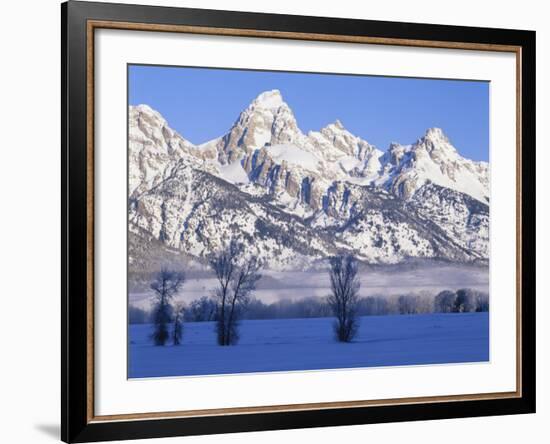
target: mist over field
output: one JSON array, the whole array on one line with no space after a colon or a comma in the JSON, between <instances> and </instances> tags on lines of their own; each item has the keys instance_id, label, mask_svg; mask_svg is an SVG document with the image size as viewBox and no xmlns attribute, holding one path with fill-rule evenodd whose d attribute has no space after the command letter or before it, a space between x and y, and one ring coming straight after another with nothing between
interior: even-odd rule
<instances>
[{"instance_id":1,"label":"mist over field","mask_svg":"<svg viewBox=\"0 0 550 444\"><path fill-rule=\"evenodd\" d=\"M361 283L359 297L376 296L393 296L405 294L417 294L428 293L434 295L444 290L457 290L461 288L469 288L489 293L489 268L485 266L439 263L430 263L424 264L361 266L359 275ZM262 269L262 277L254 293L254 297L265 303L271 303L287 299L298 300L310 297L326 297L330 292L330 285L327 270L321 269L306 271L279 271ZM209 269L205 268L201 270L193 269L186 272L187 280L176 298L180 302L188 303L203 296L211 297L216 285L215 278ZM129 304L144 309L150 309L151 294L147 287L144 286L129 292Z\"/></svg>"}]
</instances>

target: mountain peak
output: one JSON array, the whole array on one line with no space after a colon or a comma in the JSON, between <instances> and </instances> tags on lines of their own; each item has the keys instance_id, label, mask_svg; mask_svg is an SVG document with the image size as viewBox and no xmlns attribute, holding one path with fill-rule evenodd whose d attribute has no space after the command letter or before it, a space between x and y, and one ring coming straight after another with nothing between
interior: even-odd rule
<instances>
[{"instance_id":1,"label":"mountain peak","mask_svg":"<svg viewBox=\"0 0 550 444\"><path fill-rule=\"evenodd\" d=\"M343 124L342 123L339 119L336 119L335 121L327 125L323 128L321 130L322 133L329 131L331 133L345 131L347 131Z\"/></svg>"},{"instance_id":2,"label":"mountain peak","mask_svg":"<svg viewBox=\"0 0 550 444\"><path fill-rule=\"evenodd\" d=\"M253 103L257 107L268 109L278 108L285 103L279 90L276 89L272 90L263 92L257 96Z\"/></svg>"},{"instance_id":3,"label":"mountain peak","mask_svg":"<svg viewBox=\"0 0 550 444\"><path fill-rule=\"evenodd\" d=\"M426 133L424 137L424 138L435 142L439 141L443 141L444 142L449 143L449 140L441 128L436 127L432 127L432 128L427 129Z\"/></svg>"},{"instance_id":4,"label":"mountain peak","mask_svg":"<svg viewBox=\"0 0 550 444\"><path fill-rule=\"evenodd\" d=\"M157 111L148 105L146 104L137 104L139 105L131 106L129 108L131 113L132 111L136 112L154 116L164 121L165 120L163 116Z\"/></svg>"},{"instance_id":5,"label":"mountain peak","mask_svg":"<svg viewBox=\"0 0 550 444\"><path fill-rule=\"evenodd\" d=\"M130 105L130 110L134 110L134 109L139 111L154 112L154 111L149 105L145 104L140 104L136 105Z\"/></svg>"}]
</instances>

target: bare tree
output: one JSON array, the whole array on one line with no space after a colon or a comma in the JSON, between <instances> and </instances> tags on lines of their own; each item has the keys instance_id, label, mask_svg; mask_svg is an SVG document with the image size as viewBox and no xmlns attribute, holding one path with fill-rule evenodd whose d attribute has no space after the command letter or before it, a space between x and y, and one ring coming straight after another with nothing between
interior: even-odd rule
<instances>
[{"instance_id":1,"label":"bare tree","mask_svg":"<svg viewBox=\"0 0 550 444\"><path fill-rule=\"evenodd\" d=\"M216 318L216 301L206 296L203 296L199 299L193 300L185 311L184 320L190 322L197 322L214 321Z\"/></svg>"},{"instance_id":2,"label":"bare tree","mask_svg":"<svg viewBox=\"0 0 550 444\"><path fill-rule=\"evenodd\" d=\"M155 276L154 281L150 284L150 288L154 291L152 316L154 328L153 332L151 336L155 345L162 346L166 343L169 337L168 327L171 322L172 314L172 298L179 290L185 281L185 276L183 272L169 270L163 267Z\"/></svg>"},{"instance_id":3,"label":"bare tree","mask_svg":"<svg viewBox=\"0 0 550 444\"><path fill-rule=\"evenodd\" d=\"M476 306L475 311L478 312L488 312L489 310L489 295L486 293L482 292L478 292L477 295L475 304Z\"/></svg>"},{"instance_id":4,"label":"bare tree","mask_svg":"<svg viewBox=\"0 0 550 444\"><path fill-rule=\"evenodd\" d=\"M466 312L474 312L476 309L476 303L477 291L470 289L459 289L456 293L456 298L455 302L454 311L459 313Z\"/></svg>"},{"instance_id":5,"label":"bare tree","mask_svg":"<svg viewBox=\"0 0 550 444\"><path fill-rule=\"evenodd\" d=\"M399 314L416 314L418 311L418 297L410 295L400 295L397 301Z\"/></svg>"},{"instance_id":6,"label":"bare tree","mask_svg":"<svg viewBox=\"0 0 550 444\"><path fill-rule=\"evenodd\" d=\"M223 346L235 344L239 340L238 321L242 310L248 301L250 295L255 288L257 281L262 277L259 272L260 266L255 258L245 259L240 258L240 248L233 239L227 248L210 260L210 267L214 272L219 285L215 293L218 302L217 325L218 344Z\"/></svg>"},{"instance_id":7,"label":"bare tree","mask_svg":"<svg viewBox=\"0 0 550 444\"><path fill-rule=\"evenodd\" d=\"M209 263L211 268L215 274L218 283L218 287L215 294L218 301L218 320L217 331L218 343L221 345L226 345L226 307L230 292L230 286L236 272L238 252L238 247L235 241L231 241L228 248L224 250L218 255L213 257Z\"/></svg>"},{"instance_id":8,"label":"bare tree","mask_svg":"<svg viewBox=\"0 0 550 444\"><path fill-rule=\"evenodd\" d=\"M229 300L229 311L227 314L227 330L225 334L227 345L236 343L239 339L238 330L238 321L240 314L239 310L243 308L248 303L250 294L255 290L257 281L262 278L259 272L260 266L255 258L250 258L238 270L232 286L232 294Z\"/></svg>"},{"instance_id":9,"label":"bare tree","mask_svg":"<svg viewBox=\"0 0 550 444\"><path fill-rule=\"evenodd\" d=\"M457 296L455 292L448 290L443 290L435 297L434 302L434 312L443 313L450 313L454 311L455 304Z\"/></svg>"},{"instance_id":10,"label":"bare tree","mask_svg":"<svg viewBox=\"0 0 550 444\"><path fill-rule=\"evenodd\" d=\"M330 267L329 272L332 294L328 296L328 303L336 319L334 326L336 337L340 342L350 342L357 332L358 328L357 314L358 298L358 293L360 286L360 282L358 276L358 265L356 259L352 256L338 256L330 258Z\"/></svg>"},{"instance_id":11,"label":"bare tree","mask_svg":"<svg viewBox=\"0 0 550 444\"><path fill-rule=\"evenodd\" d=\"M174 322L172 335L173 345L180 345L182 340L183 332L184 308L183 304L177 304L174 309Z\"/></svg>"}]
</instances>

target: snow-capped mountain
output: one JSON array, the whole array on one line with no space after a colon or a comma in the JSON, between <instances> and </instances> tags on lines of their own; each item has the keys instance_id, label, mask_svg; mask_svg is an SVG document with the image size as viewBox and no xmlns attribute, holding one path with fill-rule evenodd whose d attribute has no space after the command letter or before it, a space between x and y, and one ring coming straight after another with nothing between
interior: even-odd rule
<instances>
[{"instance_id":1,"label":"snow-capped mountain","mask_svg":"<svg viewBox=\"0 0 550 444\"><path fill-rule=\"evenodd\" d=\"M157 112L146 105L141 105L129 108L129 196L133 197L151 189L170 176L171 172L175 165L180 160L190 165L213 172L218 172L208 161L215 158L214 154L204 150L200 150L169 127L165 119Z\"/></svg>"},{"instance_id":2,"label":"snow-capped mountain","mask_svg":"<svg viewBox=\"0 0 550 444\"><path fill-rule=\"evenodd\" d=\"M432 128L412 145L392 144L386 153L349 132L339 120L322 129L304 134L300 129L291 109L277 90L263 92L242 112L227 133L202 145L194 145L172 129L161 115L144 104L129 109L129 185L131 242L144 244L155 243L155 252L159 246L203 260L234 237L246 245L246 251L257 256L269 266L279 268L304 268L332 254L348 252L369 263L397 263L409 258L433 258L457 261L484 261L488 259L489 195L488 163L463 159L440 129ZM147 249L140 245L139 254L146 254Z\"/></svg>"},{"instance_id":3,"label":"snow-capped mountain","mask_svg":"<svg viewBox=\"0 0 550 444\"><path fill-rule=\"evenodd\" d=\"M390 148L382 160L384 167L379 178L375 183L384 183L397 195L407 199L413 196L416 191L426 183L429 182L467 194L484 203L489 203L489 177L488 162L476 162L462 157L440 128L429 128L425 135L412 145L405 146L395 143L391 144Z\"/></svg>"}]
</instances>

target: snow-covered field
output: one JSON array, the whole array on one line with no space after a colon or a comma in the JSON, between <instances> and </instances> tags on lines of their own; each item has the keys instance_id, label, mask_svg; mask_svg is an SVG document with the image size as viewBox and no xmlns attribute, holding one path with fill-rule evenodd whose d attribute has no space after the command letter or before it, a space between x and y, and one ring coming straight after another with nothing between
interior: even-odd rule
<instances>
[{"instance_id":1,"label":"snow-covered field","mask_svg":"<svg viewBox=\"0 0 550 444\"><path fill-rule=\"evenodd\" d=\"M458 314L403 315L397 316L371 316L362 318L358 335L352 343L337 343L333 337L331 318L259 320L243 321L240 329L241 339L237 346L221 347L216 344L213 323L186 323L184 329L183 345L177 346L154 347L148 337L151 331L151 325L129 325L129 365L128 374L129 378L200 375L367 367L489 361L489 313L465 313Z\"/></svg>"}]
</instances>

